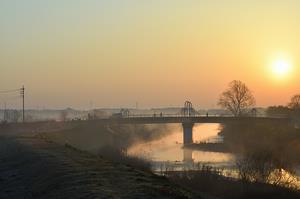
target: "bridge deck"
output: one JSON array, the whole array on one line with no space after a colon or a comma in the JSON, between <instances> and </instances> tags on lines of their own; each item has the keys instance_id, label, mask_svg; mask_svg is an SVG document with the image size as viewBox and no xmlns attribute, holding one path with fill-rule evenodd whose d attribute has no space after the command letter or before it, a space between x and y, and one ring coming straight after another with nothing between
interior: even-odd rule
<instances>
[{"instance_id":1,"label":"bridge deck","mask_svg":"<svg viewBox=\"0 0 300 199\"><path fill-rule=\"evenodd\" d=\"M187 117L183 116L177 117L162 117L156 116L158 117L132 117L114 118L102 119L98 120L99 122L110 123L134 124L152 124L173 123L223 123L239 121L252 121L269 122L273 121L280 122L288 122L289 120L288 118L268 117L217 117L219 116L213 117L199 116Z\"/></svg>"}]
</instances>

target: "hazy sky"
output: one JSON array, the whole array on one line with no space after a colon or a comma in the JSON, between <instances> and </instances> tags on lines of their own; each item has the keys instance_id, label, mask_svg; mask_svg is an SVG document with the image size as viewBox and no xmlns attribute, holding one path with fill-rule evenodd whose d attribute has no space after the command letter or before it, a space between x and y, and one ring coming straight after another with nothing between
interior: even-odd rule
<instances>
[{"instance_id":1,"label":"hazy sky","mask_svg":"<svg viewBox=\"0 0 300 199\"><path fill-rule=\"evenodd\" d=\"M231 80L238 79L244 81L253 92L257 100L257 105L262 106L277 104L286 104L292 94L300 93L300 0L144 0L0 0L0 90L17 88L24 84L27 90L27 107L63 108L68 107L80 108L99 107L134 107L137 101L141 108L149 107L178 106L183 104L185 100L191 100L197 108L215 107L219 95ZM278 59L283 59L293 66L291 72L284 77L275 76L270 68L271 63ZM19 101L13 101L7 96L0 95L1 107L4 101L11 106L18 106Z\"/></svg>"}]
</instances>

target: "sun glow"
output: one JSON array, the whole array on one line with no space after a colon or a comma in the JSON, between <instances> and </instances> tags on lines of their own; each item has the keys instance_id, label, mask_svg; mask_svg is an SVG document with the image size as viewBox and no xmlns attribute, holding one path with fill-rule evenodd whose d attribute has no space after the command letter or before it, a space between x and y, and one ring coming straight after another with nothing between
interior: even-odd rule
<instances>
[{"instance_id":1,"label":"sun glow","mask_svg":"<svg viewBox=\"0 0 300 199\"><path fill-rule=\"evenodd\" d=\"M283 59L279 59L275 61L274 61L272 65L272 71L274 76L278 78L282 78L287 77L290 73L292 68L292 64L287 60Z\"/></svg>"}]
</instances>

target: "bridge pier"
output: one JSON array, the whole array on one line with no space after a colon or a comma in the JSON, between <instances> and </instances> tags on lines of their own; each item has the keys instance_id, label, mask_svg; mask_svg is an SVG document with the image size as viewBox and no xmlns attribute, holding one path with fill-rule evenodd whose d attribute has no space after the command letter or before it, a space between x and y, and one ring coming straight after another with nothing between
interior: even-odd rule
<instances>
[{"instance_id":1,"label":"bridge pier","mask_svg":"<svg viewBox=\"0 0 300 199\"><path fill-rule=\"evenodd\" d=\"M183 129L183 144L185 145L192 144L193 142L193 129L194 123L188 122L184 123L182 123Z\"/></svg>"}]
</instances>

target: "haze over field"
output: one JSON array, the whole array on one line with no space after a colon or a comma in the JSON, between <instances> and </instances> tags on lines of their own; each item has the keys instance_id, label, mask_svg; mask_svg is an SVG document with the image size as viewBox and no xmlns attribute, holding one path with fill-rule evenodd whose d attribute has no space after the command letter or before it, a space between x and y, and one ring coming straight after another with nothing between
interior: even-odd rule
<instances>
[{"instance_id":1,"label":"haze over field","mask_svg":"<svg viewBox=\"0 0 300 199\"><path fill-rule=\"evenodd\" d=\"M185 100L190 100L199 108L213 108L220 93L232 79L239 79L245 82L254 93L259 107L274 104L286 104L292 95L298 92L300 83L299 77L300 31L300 1L294 0L277 1L259 0L245 1L233 0L211 1L179 0L151 1L131 0L127 1L117 0L104 1L84 0L53 0L49 1L31 0L24 1L10 0L0 0L0 55L1 79L0 90L20 87L23 83L26 88L26 104L28 108L44 107L49 108L90 108L91 104L95 107L134 107L137 101L142 108L152 107L181 106ZM8 101L10 106L20 107L19 101L11 102L1 95L1 102Z\"/></svg>"}]
</instances>

